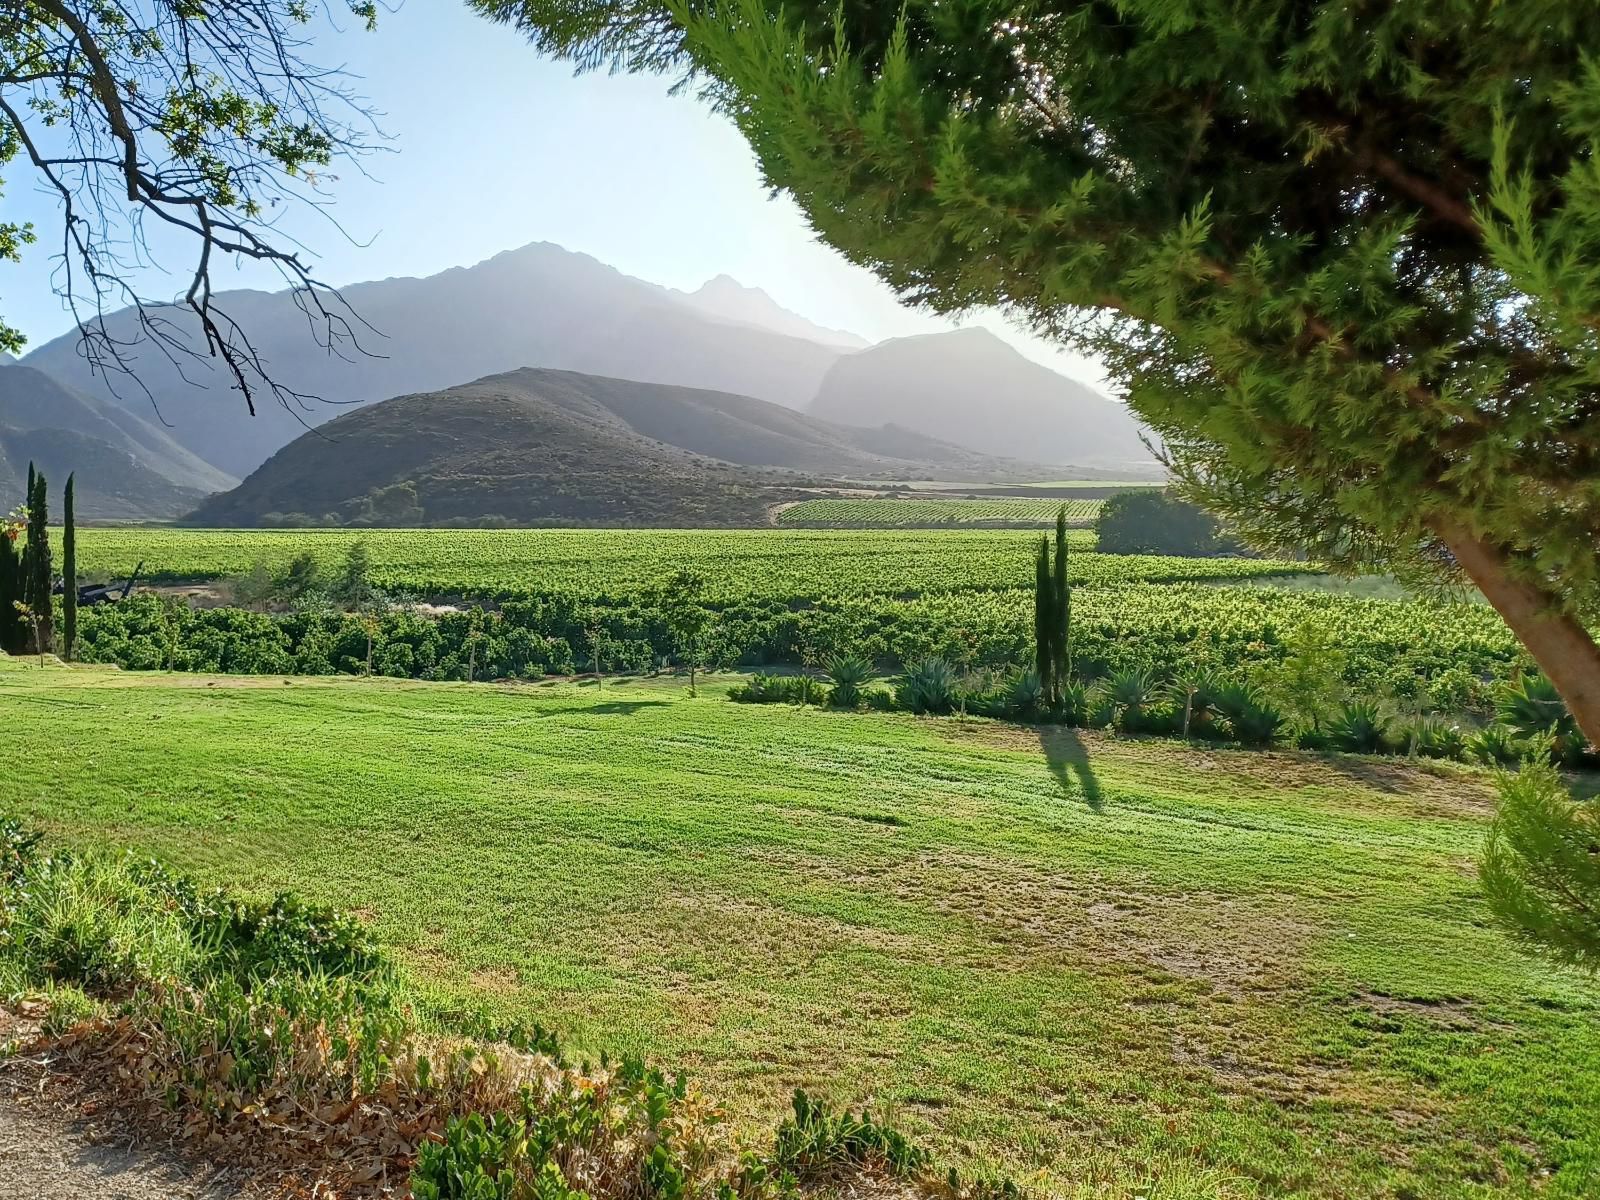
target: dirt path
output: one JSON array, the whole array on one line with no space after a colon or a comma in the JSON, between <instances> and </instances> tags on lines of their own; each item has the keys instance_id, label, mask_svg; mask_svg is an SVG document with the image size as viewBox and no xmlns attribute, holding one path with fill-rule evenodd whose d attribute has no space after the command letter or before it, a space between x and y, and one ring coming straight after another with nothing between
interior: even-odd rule
<instances>
[{"instance_id":1,"label":"dirt path","mask_svg":"<svg viewBox=\"0 0 1600 1200\"><path fill-rule=\"evenodd\" d=\"M133 1146L123 1123L111 1116L103 1118L68 1109L42 1085L50 1074L46 1061L22 1049L10 1055L0 1054L0 1200L245 1200L246 1192L230 1184L226 1171L213 1166L199 1171L172 1155L146 1146ZM0 1009L0 1046L24 1042L37 1028Z\"/></svg>"},{"instance_id":2,"label":"dirt path","mask_svg":"<svg viewBox=\"0 0 1600 1200\"><path fill-rule=\"evenodd\" d=\"M19 1102L0 1087L0 1200L241 1200L242 1194L214 1177L207 1179L160 1152L134 1148L111 1127L86 1119L73 1120L48 1110L41 1101Z\"/></svg>"}]
</instances>

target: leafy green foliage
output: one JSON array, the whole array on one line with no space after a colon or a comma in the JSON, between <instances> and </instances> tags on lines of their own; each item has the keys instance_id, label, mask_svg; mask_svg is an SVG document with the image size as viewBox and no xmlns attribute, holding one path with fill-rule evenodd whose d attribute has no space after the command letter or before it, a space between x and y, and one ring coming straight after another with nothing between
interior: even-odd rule
<instances>
[{"instance_id":1,"label":"leafy green foliage","mask_svg":"<svg viewBox=\"0 0 1600 1200\"><path fill-rule=\"evenodd\" d=\"M865 689L873 677L873 667L869 661L857 655L837 654L829 659L825 667L826 676L832 686L830 703L843 708L854 708L860 703Z\"/></svg>"},{"instance_id":2,"label":"leafy green foliage","mask_svg":"<svg viewBox=\"0 0 1600 1200\"><path fill-rule=\"evenodd\" d=\"M907 1175L926 1165L929 1155L897 1130L875 1121L865 1113L833 1112L798 1088L792 1098L792 1117L784 1121L778 1129L772 1159L775 1165L804 1181L822 1180L846 1167L874 1167L894 1175Z\"/></svg>"},{"instance_id":3,"label":"leafy green foliage","mask_svg":"<svg viewBox=\"0 0 1600 1200\"><path fill-rule=\"evenodd\" d=\"M1572 799L1545 753L1525 760L1519 770L1499 774L1500 806L1479 871L1489 909L1530 949L1593 973L1600 970L1600 926L1594 915L1600 908L1600 804Z\"/></svg>"},{"instance_id":4,"label":"leafy green foliage","mask_svg":"<svg viewBox=\"0 0 1600 1200\"><path fill-rule=\"evenodd\" d=\"M896 699L900 706L914 713L948 713L954 708L960 697L959 679L955 670L945 659L930 657L908 664L895 689Z\"/></svg>"},{"instance_id":5,"label":"leafy green foliage","mask_svg":"<svg viewBox=\"0 0 1600 1200\"><path fill-rule=\"evenodd\" d=\"M1540 673L1529 671L1503 682L1496 697L1497 718L1524 742L1542 737L1547 738L1551 751L1559 762L1575 763L1584 757L1586 740L1560 694L1549 680Z\"/></svg>"},{"instance_id":6,"label":"leafy green foliage","mask_svg":"<svg viewBox=\"0 0 1600 1200\"><path fill-rule=\"evenodd\" d=\"M1207 512L1164 491L1141 490L1122 493L1107 500L1100 508L1095 524L1098 545L1106 553L1171 555L1183 557L1203 557L1236 553L1238 544L1221 535L1218 521Z\"/></svg>"},{"instance_id":7,"label":"leafy green foliage","mask_svg":"<svg viewBox=\"0 0 1600 1200\"><path fill-rule=\"evenodd\" d=\"M1357 699L1342 705L1327 723L1325 731L1328 744L1333 748L1354 753L1377 753L1384 749L1388 735L1390 720L1379 701L1371 699Z\"/></svg>"}]
</instances>

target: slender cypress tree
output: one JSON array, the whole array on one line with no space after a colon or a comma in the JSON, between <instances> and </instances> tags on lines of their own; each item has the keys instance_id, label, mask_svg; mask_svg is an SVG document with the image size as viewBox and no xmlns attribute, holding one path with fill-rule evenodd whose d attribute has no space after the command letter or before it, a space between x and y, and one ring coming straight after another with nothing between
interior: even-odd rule
<instances>
[{"instance_id":1,"label":"slender cypress tree","mask_svg":"<svg viewBox=\"0 0 1600 1200\"><path fill-rule=\"evenodd\" d=\"M77 588L74 499L74 475L70 473L64 489L63 510L63 614L62 657L68 661L73 660L77 628Z\"/></svg>"},{"instance_id":2,"label":"slender cypress tree","mask_svg":"<svg viewBox=\"0 0 1600 1200\"><path fill-rule=\"evenodd\" d=\"M32 609L37 636L33 651L40 654L49 653L53 640L53 621L51 587L51 559L48 540L47 515L47 481L42 472L31 472L34 484L28 507L27 549L25 557L24 602Z\"/></svg>"},{"instance_id":3,"label":"slender cypress tree","mask_svg":"<svg viewBox=\"0 0 1600 1200\"><path fill-rule=\"evenodd\" d=\"M1048 536L1041 536L1036 561L1035 602L1035 661L1042 694L1048 706L1056 703L1055 668L1057 660L1054 648L1056 625L1053 582L1051 574L1050 547Z\"/></svg>"},{"instance_id":4,"label":"slender cypress tree","mask_svg":"<svg viewBox=\"0 0 1600 1200\"><path fill-rule=\"evenodd\" d=\"M1066 506L1062 505L1058 511L1056 523L1054 577L1054 611L1058 624L1055 640L1056 660L1055 676L1057 683L1058 698L1072 674L1071 621L1071 591L1068 576L1068 558Z\"/></svg>"},{"instance_id":5,"label":"slender cypress tree","mask_svg":"<svg viewBox=\"0 0 1600 1200\"><path fill-rule=\"evenodd\" d=\"M9 532L0 532L0 653L19 654L23 649L23 621L14 604L23 597L22 556Z\"/></svg>"}]
</instances>

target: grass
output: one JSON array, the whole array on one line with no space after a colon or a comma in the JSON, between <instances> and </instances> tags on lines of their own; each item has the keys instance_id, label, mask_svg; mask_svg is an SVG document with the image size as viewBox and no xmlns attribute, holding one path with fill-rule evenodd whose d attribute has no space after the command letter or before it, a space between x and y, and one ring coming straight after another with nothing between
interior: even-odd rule
<instances>
[{"instance_id":1,"label":"grass","mask_svg":"<svg viewBox=\"0 0 1600 1200\"><path fill-rule=\"evenodd\" d=\"M647 682L501 687L348 680L163 676L6 663L0 670L7 750L0 805L69 842L128 845L209 879L263 892L285 888L354 908L393 946L436 1019L485 1007L498 1019L539 1019L590 1052L641 1050L691 1069L744 1120L770 1125L795 1086L888 1116L967 1169L1000 1168L1064 1194L1164 1197L1592 1195L1600 1182L1600 997L1590 982L1522 958L1486 920L1473 869L1490 803L1483 776L1449 767L1430 774L1364 759L1220 752L972 722L734 705Z\"/></svg>"}]
</instances>

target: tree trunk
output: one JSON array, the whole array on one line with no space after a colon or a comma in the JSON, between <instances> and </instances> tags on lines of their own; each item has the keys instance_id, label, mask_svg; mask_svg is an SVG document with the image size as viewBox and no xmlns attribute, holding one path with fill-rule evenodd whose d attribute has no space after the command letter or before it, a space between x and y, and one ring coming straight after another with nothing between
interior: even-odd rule
<instances>
[{"instance_id":1,"label":"tree trunk","mask_svg":"<svg viewBox=\"0 0 1600 1200\"><path fill-rule=\"evenodd\" d=\"M1593 744L1600 746L1600 648L1583 624L1561 608L1556 596L1511 574L1506 552L1454 522L1439 518L1432 525L1459 564L1503 618L1560 693L1585 736Z\"/></svg>"}]
</instances>

